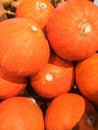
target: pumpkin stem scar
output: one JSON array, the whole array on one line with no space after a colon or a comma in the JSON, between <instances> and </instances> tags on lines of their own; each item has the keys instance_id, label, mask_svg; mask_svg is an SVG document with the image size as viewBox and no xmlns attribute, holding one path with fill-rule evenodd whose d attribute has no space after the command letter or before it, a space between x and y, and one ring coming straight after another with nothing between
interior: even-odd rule
<instances>
[{"instance_id":1,"label":"pumpkin stem scar","mask_svg":"<svg viewBox=\"0 0 98 130\"><path fill-rule=\"evenodd\" d=\"M52 75L48 73L48 74L45 75L45 79L48 81L53 81L53 76Z\"/></svg>"},{"instance_id":2,"label":"pumpkin stem scar","mask_svg":"<svg viewBox=\"0 0 98 130\"><path fill-rule=\"evenodd\" d=\"M90 126L94 126L96 123L96 118L92 115L91 115L87 118L87 122Z\"/></svg>"},{"instance_id":3,"label":"pumpkin stem scar","mask_svg":"<svg viewBox=\"0 0 98 130\"><path fill-rule=\"evenodd\" d=\"M29 27L33 32L37 32L38 30L38 28L34 25L29 24L31 23L27 23L27 27L28 25Z\"/></svg>"},{"instance_id":4,"label":"pumpkin stem scar","mask_svg":"<svg viewBox=\"0 0 98 130\"><path fill-rule=\"evenodd\" d=\"M92 28L91 24L90 24L86 22L87 23L82 23L79 28L80 28L80 35L82 36L86 36L92 32Z\"/></svg>"},{"instance_id":5,"label":"pumpkin stem scar","mask_svg":"<svg viewBox=\"0 0 98 130\"><path fill-rule=\"evenodd\" d=\"M43 10L47 9L47 5L44 3L37 2L37 4L36 4L38 9L41 10L42 9Z\"/></svg>"},{"instance_id":6,"label":"pumpkin stem scar","mask_svg":"<svg viewBox=\"0 0 98 130\"><path fill-rule=\"evenodd\" d=\"M31 26L31 30L35 32L39 31L37 30L39 29L35 26Z\"/></svg>"}]
</instances>

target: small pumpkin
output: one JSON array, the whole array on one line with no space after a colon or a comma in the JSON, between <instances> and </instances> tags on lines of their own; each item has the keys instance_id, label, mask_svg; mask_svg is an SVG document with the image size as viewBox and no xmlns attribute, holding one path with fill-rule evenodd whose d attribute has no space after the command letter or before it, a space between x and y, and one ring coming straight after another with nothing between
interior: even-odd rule
<instances>
[{"instance_id":1,"label":"small pumpkin","mask_svg":"<svg viewBox=\"0 0 98 130\"><path fill-rule=\"evenodd\" d=\"M95 4L90 1L86 0L77 0L79 1L73 0L69 0L59 4L53 11L50 16L48 21L46 27L47 36L50 42L51 47L52 47L56 54L63 58L68 60L72 60L76 61L77 60L81 60L86 58L96 52L98 48L98 22L97 24L98 18L98 8Z\"/></svg>"},{"instance_id":2,"label":"small pumpkin","mask_svg":"<svg viewBox=\"0 0 98 130\"><path fill-rule=\"evenodd\" d=\"M0 67L0 99L4 99L14 96L18 95L26 88L27 84L27 79L24 77L13 75L8 72L7 73L4 69L3 71Z\"/></svg>"},{"instance_id":3,"label":"small pumpkin","mask_svg":"<svg viewBox=\"0 0 98 130\"><path fill-rule=\"evenodd\" d=\"M44 119L42 111L33 98L21 97L19 97L15 96L17 97L12 97L2 101L0 104L0 130L44 130Z\"/></svg>"},{"instance_id":4,"label":"small pumpkin","mask_svg":"<svg viewBox=\"0 0 98 130\"><path fill-rule=\"evenodd\" d=\"M85 110L85 101L83 97L77 94L71 93L64 93L60 95L53 99L48 106L47 111L46 109L45 120L45 124L46 130L71 130L78 122L81 118ZM78 104L78 108L77 106Z\"/></svg>"},{"instance_id":5,"label":"small pumpkin","mask_svg":"<svg viewBox=\"0 0 98 130\"><path fill-rule=\"evenodd\" d=\"M20 18L11 18L13 19L8 19L2 22L0 22L0 60L1 68L3 68L9 72L12 73L16 75L27 76L37 72L47 63L49 58L50 52L50 48L47 40L44 35L42 31L36 22L32 21L28 19Z\"/></svg>"},{"instance_id":6,"label":"small pumpkin","mask_svg":"<svg viewBox=\"0 0 98 130\"><path fill-rule=\"evenodd\" d=\"M15 18L16 17L26 18L36 21L39 25L42 30L45 26L48 20L50 15L54 8L52 4L51 4L49 0L23 0L19 5L16 10L15 14Z\"/></svg>"},{"instance_id":7,"label":"small pumpkin","mask_svg":"<svg viewBox=\"0 0 98 130\"><path fill-rule=\"evenodd\" d=\"M54 54L51 54L50 59L46 66L42 69L36 74L35 75L30 77L30 82L32 87L40 96L48 98L52 98L57 96L65 92L65 93L70 91L73 85L74 81L74 66L72 62L66 61L60 58Z\"/></svg>"},{"instance_id":8,"label":"small pumpkin","mask_svg":"<svg viewBox=\"0 0 98 130\"><path fill-rule=\"evenodd\" d=\"M96 53L91 56L80 62L78 62L78 63L75 70L75 79L77 86L82 94L94 103L97 104L98 104L98 80L97 82L98 78L98 53Z\"/></svg>"}]
</instances>

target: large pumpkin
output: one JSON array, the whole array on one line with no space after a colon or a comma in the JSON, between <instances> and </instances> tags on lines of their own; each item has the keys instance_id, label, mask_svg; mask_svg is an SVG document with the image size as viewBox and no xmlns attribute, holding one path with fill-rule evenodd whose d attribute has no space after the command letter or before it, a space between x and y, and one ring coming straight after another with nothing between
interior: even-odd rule
<instances>
[{"instance_id":1,"label":"large pumpkin","mask_svg":"<svg viewBox=\"0 0 98 130\"><path fill-rule=\"evenodd\" d=\"M0 103L0 130L44 130L44 121L43 114L40 108L36 103L34 99L23 97L13 97L9 98L5 100Z\"/></svg>"},{"instance_id":2,"label":"large pumpkin","mask_svg":"<svg viewBox=\"0 0 98 130\"><path fill-rule=\"evenodd\" d=\"M97 51L98 47L98 8L95 4L90 1L86 0L77 0L79 1L73 0L69 0L65 2L63 2L56 7L53 11L47 23L46 28L47 35L51 46L56 53L56 54L65 59L72 60L79 60L84 59L91 55L95 52Z\"/></svg>"},{"instance_id":3,"label":"large pumpkin","mask_svg":"<svg viewBox=\"0 0 98 130\"><path fill-rule=\"evenodd\" d=\"M49 0L23 0L19 5L16 10L15 15L15 17L27 18L35 21L39 24L41 28L44 28L48 20L50 15L52 12L54 8L52 4L51 4Z\"/></svg>"},{"instance_id":4,"label":"large pumpkin","mask_svg":"<svg viewBox=\"0 0 98 130\"><path fill-rule=\"evenodd\" d=\"M13 18L4 21L0 23L0 60L1 68L3 68L12 73L18 75L27 76L40 70L48 61L50 50L48 42L45 37L42 31L38 25L34 22L30 20L21 18Z\"/></svg>"},{"instance_id":5,"label":"large pumpkin","mask_svg":"<svg viewBox=\"0 0 98 130\"><path fill-rule=\"evenodd\" d=\"M75 74L76 76L75 77L76 83L81 93L86 97L95 103L98 104L98 53L94 54L88 58L78 63L76 67Z\"/></svg>"}]
</instances>

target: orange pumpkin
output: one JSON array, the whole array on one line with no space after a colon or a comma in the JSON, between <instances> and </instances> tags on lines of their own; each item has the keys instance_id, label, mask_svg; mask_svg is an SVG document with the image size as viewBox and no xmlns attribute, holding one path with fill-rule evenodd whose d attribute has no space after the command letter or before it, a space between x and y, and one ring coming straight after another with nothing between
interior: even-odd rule
<instances>
[{"instance_id":1,"label":"orange pumpkin","mask_svg":"<svg viewBox=\"0 0 98 130\"><path fill-rule=\"evenodd\" d=\"M19 94L24 90L27 85L27 83L26 78L18 76L13 75L9 73L4 70L3 71L0 67L0 99L3 99L18 95Z\"/></svg>"},{"instance_id":2,"label":"orange pumpkin","mask_svg":"<svg viewBox=\"0 0 98 130\"><path fill-rule=\"evenodd\" d=\"M50 15L54 8L52 4L51 4L49 0L23 0L19 5L17 8L15 13L15 17L27 18L35 21L40 25L40 26L42 30L45 26L48 20Z\"/></svg>"},{"instance_id":3,"label":"orange pumpkin","mask_svg":"<svg viewBox=\"0 0 98 130\"><path fill-rule=\"evenodd\" d=\"M53 54L50 57L50 59L46 66L39 72L35 75L30 77L30 80L32 88L37 92L40 96L48 98L52 98L57 96L62 93L67 92L72 88L74 80L74 67L72 62L69 62L64 60Z\"/></svg>"},{"instance_id":4,"label":"orange pumpkin","mask_svg":"<svg viewBox=\"0 0 98 130\"><path fill-rule=\"evenodd\" d=\"M65 59L70 60L79 60L84 59L96 52L98 48L98 22L97 24L98 18L98 7L90 1L86 0L68 0L68 1L60 3L53 11L47 23L46 28L47 35L51 46L56 53L56 54Z\"/></svg>"},{"instance_id":5,"label":"orange pumpkin","mask_svg":"<svg viewBox=\"0 0 98 130\"><path fill-rule=\"evenodd\" d=\"M44 130L44 121L43 114L40 108L36 103L34 99L23 97L13 97L9 98L5 100L0 103L0 130Z\"/></svg>"},{"instance_id":6,"label":"orange pumpkin","mask_svg":"<svg viewBox=\"0 0 98 130\"><path fill-rule=\"evenodd\" d=\"M46 130L71 130L81 118L81 117L83 114L85 110L85 101L83 97L77 94L69 93L65 93L67 94L62 94L53 99L50 103L46 111L45 118L45 124Z\"/></svg>"},{"instance_id":7,"label":"orange pumpkin","mask_svg":"<svg viewBox=\"0 0 98 130\"><path fill-rule=\"evenodd\" d=\"M75 70L75 75L76 75L75 77L76 83L81 93L86 97L95 103L98 104L98 53L94 54L88 58L78 63Z\"/></svg>"},{"instance_id":8,"label":"orange pumpkin","mask_svg":"<svg viewBox=\"0 0 98 130\"><path fill-rule=\"evenodd\" d=\"M50 48L48 42L45 37L42 31L38 25L34 22L30 20L22 18L13 18L4 21L0 23L0 60L1 68L3 68L12 73L16 75L27 76L33 73L35 73L39 71L48 61L50 53Z\"/></svg>"}]
</instances>

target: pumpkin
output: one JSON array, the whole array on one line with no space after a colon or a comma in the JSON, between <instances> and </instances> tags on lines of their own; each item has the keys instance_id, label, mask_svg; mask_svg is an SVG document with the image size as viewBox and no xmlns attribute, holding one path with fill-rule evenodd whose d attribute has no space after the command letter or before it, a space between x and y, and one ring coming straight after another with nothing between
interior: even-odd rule
<instances>
[{"instance_id":1,"label":"pumpkin","mask_svg":"<svg viewBox=\"0 0 98 130\"><path fill-rule=\"evenodd\" d=\"M44 130L44 121L43 114L39 106L38 106L33 98L19 97L13 97L9 98L5 100L0 103L0 130Z\"/></svg>"},{"instance_id":2,"label":"pumpkin","mask_svg":"<svg viewBox=\"0 0 98 130\"><path fill-rule=\"evenodd\" d=\"M83 97L77 94L71 93L65 93L63 94L62 94L53 99L48 106L47 111L46 109L45 120L45 124L46 130L71 130L77 123L81 118L81 117L83 114L85 110L85 101Z\"/></svg>"},{"instance_id":3,"label":"pumpkin","mask_svg":"<svg viewBox=\"0 0 98 130\"><path fill-rule=\"evenodd\" d=\"M39 24L41 29L43 29L45 26L47 22L50 15L54 8L52 4L51 4L49 0L23 0L19 5L17 8L15 13L15 17L27 18L35 21Z\"/></svg>"},{"instance_id":4,"label":"pumpkin","mask_svg":"<svg viewBox=\"0 0 98 130\"><path fill-rule=\"evenodd\" d=\"M97 51L98 47L98 22L97 24L98 18L98 8L95 4L90 1L86 0L77 0L79 1L73 0L69 0L59 4L53 11L50 16L48 21L46 25L46 30L48 39L52 48L55 52L58 55L63 58L68 60L72 60L77 61L75 60L80 60L84 59L88 57Z\"/></svg>"},{"instance_id":5,"label":"pumpkin","mask_svg":"<svg viewBox=\"0 0 98 130\"><path fill-rule=\"evenodd\" d=\"M18 95L24 90L27 85L27 81L26 78L19 76L13 75L9 73L4 70L3 71L0 67L0 99L4 99L14 96Z\"/></svg>"},{"instance_id":6,"label":"pumpkin","mask_svg":"<svg viewBox=\"0 0 98 130\"><path fill-rule=\"evenodd\" d=\"M13 19L8 19L0 23L0 60L1 68L3 68L9 72L14 74L16 75L27 76L33 73L35 73L39 71L48 61L50 53L50 48L48 42L39 26L33 21L29 20L30 19L18 18L11 18Z\"/></svg>"},{"instance_id":7,"label":"pumpkin","mask_svg":"<svg viewBox=\"0 0 98 130\"><path fill-rule=\"evenodd\" d=\"M74 67L72 62L69 62L64 60L60 58L54 54L53 54L49 57L51 57L49 61L46 66L42 69L36 74L35 75L30 77L30 82L32 87L40 96L48 98L52 98L57 96L65 92L67 92L72 88L74 80Z\"/></svg>"},{"instance_id":8,"label":"pumpkin","mask_svg":"<svg viewBox=\"0 0 98 130\"><path fill-rule=\"evenodd\" d=\"M98 53L96 53L86 59L80 62L78 62L75 70L75 79L77 86L82 94L94 103L97 104L98 104L98 80L97 82L98 78Z\"/></svg>"}]
</instances>

